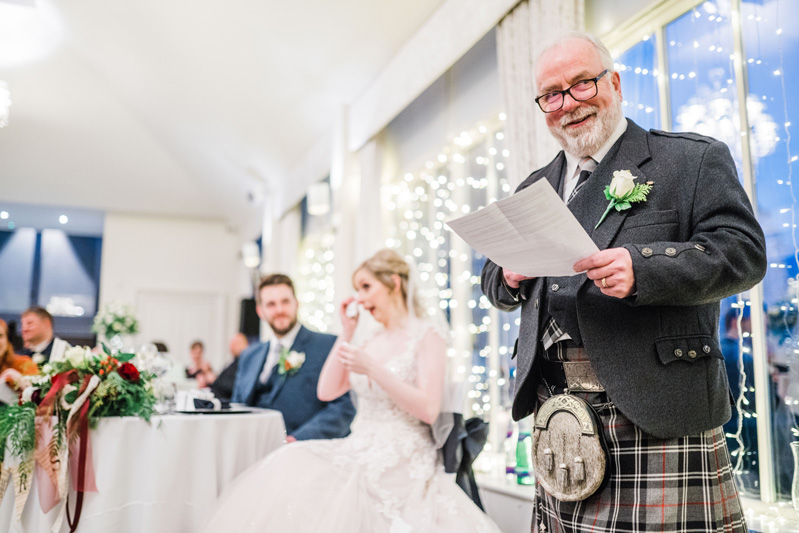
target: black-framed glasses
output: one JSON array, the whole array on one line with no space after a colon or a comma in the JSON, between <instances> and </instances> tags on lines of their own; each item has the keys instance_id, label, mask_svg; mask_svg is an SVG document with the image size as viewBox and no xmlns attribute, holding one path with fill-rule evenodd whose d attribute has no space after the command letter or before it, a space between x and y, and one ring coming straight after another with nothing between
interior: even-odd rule
<instances>
[{"instance_id":1,"label":"black-framed glasses","mask_svg":"<svg viewBox=\"0 0 799 533\"><path fill-rule=\"evenodd\" d=\"M561 109L565 101L565 95L568 94L576 101L583 101L588 100L596 96L598 92L597 82L609 71L606 69L596 77L591 79L580 80L568 88L564 90L547 93L536 98L535 101L543 112L547 113L551 113Z\"/></svg>"}]
</instances>

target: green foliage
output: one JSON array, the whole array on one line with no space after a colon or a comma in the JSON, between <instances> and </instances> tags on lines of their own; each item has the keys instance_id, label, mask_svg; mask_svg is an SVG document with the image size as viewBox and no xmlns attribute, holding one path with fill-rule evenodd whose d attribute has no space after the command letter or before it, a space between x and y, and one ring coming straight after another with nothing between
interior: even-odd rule
<instances>
[{"instance_id":1,"label":"green foliage","mask_svg":"<svg viewBox=\"0 0 799 533\"><path fill-rule=\"evenodd\" d=\"M92 395L92 400L89 412L90 425L94 429L101 417L116 416L134 416L142 418L148 421L154 412L155 396L145 383L149 375L142 374L139 382L133 383L126 381L117 372L112 372L98 386Z\"/></svg>"},{"instance_id":2,"label":"green foliage","mask_svg":"<svg viewBox=\"0 0 799 533\"><path fill-rule=\"evenodd\" d=\"M15 456L23 457L34 450L35 436L35 405L31 402L27 402L22 405L5 405L0 408L0 462L3 461L6 448Z\"/></svg>"},{"instance_id":3,"label":"green foliage","mask_svg":"<svg viewBox=\"0 0 799 533\"><path fill-rule=\"evenodd\" d=\"M119 362L120 363L128 362L134 358L136 354L130 353L119 353L115 355L115 357Z\"/></svg>"},{"instance_id":4,"label":"green foliage","mask_svg":"<svg viewBox=\"0 0 799 533\"><path fill-rule=\"evenodd\" d=\"M633 203L642 201L646 201L646 197L651 190L652 186L648 184L636 184L634 188L626 195L621 199L629 203Z\"/></svg>"}]
</instances>

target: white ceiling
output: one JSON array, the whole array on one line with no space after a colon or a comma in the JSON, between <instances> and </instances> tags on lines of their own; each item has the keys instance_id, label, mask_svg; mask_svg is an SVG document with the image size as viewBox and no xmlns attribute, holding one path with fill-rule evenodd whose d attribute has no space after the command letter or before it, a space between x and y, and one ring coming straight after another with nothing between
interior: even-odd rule
<instances>
[{"instance_id":1,"label":"white ceiling","mask_svg":"<svg viewBox=\"0 0 799 533\"><path fill-rule=\"evenodd\" d=\"M261 206L247 199L254 190L274 194L316 141L330 131L343 106L356 100L391 58L444 0L165 0L0 0L0 79L8 83L12 100L8 127L0 129L0 203L33 204L87 208L102 211L143 213L211 218L245 226L260 218Z\"/></svg>"}]
</instances>

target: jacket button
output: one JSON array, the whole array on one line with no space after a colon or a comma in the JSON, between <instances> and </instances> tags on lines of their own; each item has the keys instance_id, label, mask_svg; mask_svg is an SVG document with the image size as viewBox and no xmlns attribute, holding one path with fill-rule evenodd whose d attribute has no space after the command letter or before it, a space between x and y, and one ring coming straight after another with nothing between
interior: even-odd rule
<instances>
[{"instance_id":1,"label":"jacket button","mask_svg":"<svg viewBox=\"0 0 799 533\"><path fill-rule=\"evenodd\" d=\"M711 351L711 347L708 345L704 345L702 349L703 349L704 353L709 354Z\"/></svg>"},{"instance_id":2,"label":"jacket button","mask_svg":"<svg viewBox=\"0 0 799 533\"><path fill-rule=\"evenodd\" d=\"M676 249L672 247L669 247L665 249L665 254L668 256L672 257L676 255L677 253Z\"/></svg>"},{"instance_id":3,"label":"jacket button","mask_svg":"<svg viewBox=\"0 0 799 533\"><path fill-rule=\"evenodd\" d=\"M674 350L674 355L679 358L683 356L683 352L680 348Z\"/></svg>"},{"instance_id":4,"label":"jacket button","mask_svg":"<svg viewBox=\"0 0 799 533\"><path fill-rule=\"evenodd\" d=\"M648 247L646 247L641 250L641 254L645 257L650 257L653 253L652 249Z\"/></svg>"},{"instance_id":5,"label":"jacket button","mask_svg":"<svg viewBox=\"0 0 799 533\"><path fill-rule=\"evenodd\" d=\"M559 286L558 284L552 284L551 289L554 292L558 291L560 287Z\"/></svg>"},{"instance_id":6,"label":"jacket button","mask_svg":"<svg viewBox=\"0 0 799 533\"><path fill-rule=\"evenodd\" d=\"M693 350L689 350L688 353L688 357L693 359L697 357L697 352Z\"/></svg>"},{"instance_id":7,"label":"jacket button","mask_svg":"<svg viewBox=\"0 0 799 533\"><path fill-rule=\"evenodd\" d=\"M700 251L705 251L705 247L702 245L697 243L697 244L694 245L695 248Z\"/></svg>"}]
</instances>

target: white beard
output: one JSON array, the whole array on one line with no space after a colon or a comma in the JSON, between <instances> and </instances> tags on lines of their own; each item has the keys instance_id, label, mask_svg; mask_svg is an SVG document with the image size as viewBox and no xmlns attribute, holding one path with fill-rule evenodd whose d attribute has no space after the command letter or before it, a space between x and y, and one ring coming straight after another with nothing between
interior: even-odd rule
<instances>
[{"instance_id":1,"label":"white beard","mask_svg":"<svg viewBox=\"0 0 799 533\"><path fill-rule=\"evenodd\" d=\"M620 98L614 93L614 103L601 111L597 106L589 105L584 105L561 118L560 124L549 128L552 134L566 152L576 157L586 157L595 154L604 144L613 132L623 116ZM593 124L579 128L573 132L566 129L566 126L591 114L596 114Z\"/></svg>"}]
</instances>

